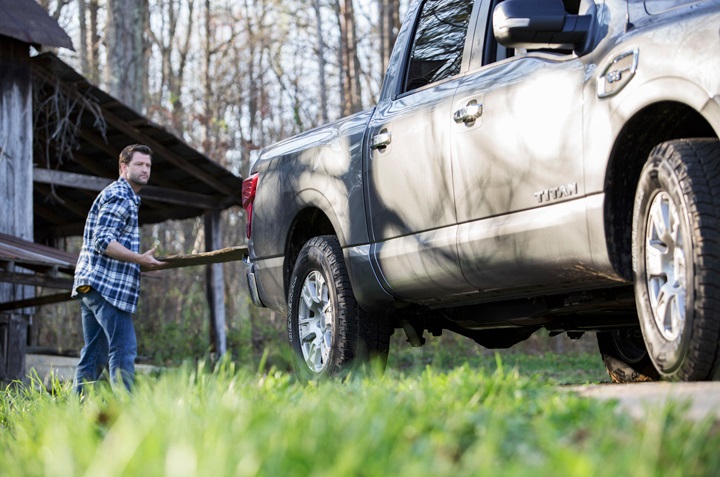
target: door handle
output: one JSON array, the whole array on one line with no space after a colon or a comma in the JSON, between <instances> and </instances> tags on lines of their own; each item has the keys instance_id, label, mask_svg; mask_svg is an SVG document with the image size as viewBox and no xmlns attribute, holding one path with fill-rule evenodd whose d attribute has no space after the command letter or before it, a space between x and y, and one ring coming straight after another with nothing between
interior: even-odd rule
<instances>
[{"instance_id":1,"label":"door handle","mask_svg":"<svg viewBox=\"0 0 720 477\"><path fill-rule=\"evenodd\" d=\"M386 131L384 131L372 137L370 148L374 150L377 149L381 149L387 147L391 143L392 137L390 133Z\"/></svg>"},{"instance_id":2,"label":"door handle","mask_svg":"<svg viewBox=\"0 0 720 477\"><path fill-rule=\"evenodd\" d=\"M478 119L483 113L483 105L476 102L472 102L467 104L466 106L459 109L454 113L453 118L456 123L471 123Z\"/></svg>"}]
</instances>

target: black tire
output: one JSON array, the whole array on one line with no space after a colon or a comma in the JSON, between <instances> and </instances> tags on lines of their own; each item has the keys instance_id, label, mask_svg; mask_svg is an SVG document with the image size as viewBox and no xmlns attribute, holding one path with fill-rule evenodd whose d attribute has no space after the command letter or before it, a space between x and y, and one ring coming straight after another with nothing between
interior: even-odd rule
<instances>
[{"instance_id":1,"label":"black tire","mask_svg":"<svg viewBox=\"0 0 720 477\"><path fill-rule=\"evenodd\" d=\"M648 354L640 330L624 329L607 332L597 332L597 340L600 353L607 371L613 382L622 383L654 381L659 379L659 374L655 368Z\"/></svg>"},{"instance_id":2,"label":"black tire","mask_svg":"<svg viewBox=\"0 0 720 477\"><path fill-rule=\"evenodd\" d=\"M359 307L359 321L360 335L361 339L359 353L363 360L372 363L373 370L382 372L385 370L389 356L390 340L395 328L390 324L389 320L384 317L367 312Z\"/></svg>"},{"instance_id":3,"label":"black tire","mask_svg":"<svg viewBox=\"0 0 720 477\"><path fill-rule=\"evenodd\" d=\"M309 240L301 250L290 279L289 296L288 332L290 344L292 348L293 364L299 378L303 381L315 380L323 377L344 376L348 371L373 359L380 363L380 369L384 370L389 349L389 337L386 326L377 316L366 313L358 306L353 293L339 243L335 236L320 236ZM325 284L322 296L313 301L308 294L319 283Z\"/></svg>"},{"instance_id":4,"label":"black tire","mask_svg":"<svg viewBox=\"0 0 720 477\"><path fill-rule=\"evenodd\" d=\"M714 379L718 368L720 349L720 258L718 246L720 235L720 143L715 139L688 139L665 142L655 147L641 173L634 202L632 250L636 300L643 337L651 359L662 377L669 380L692 381Z\"/></svg>"}]
</instances>

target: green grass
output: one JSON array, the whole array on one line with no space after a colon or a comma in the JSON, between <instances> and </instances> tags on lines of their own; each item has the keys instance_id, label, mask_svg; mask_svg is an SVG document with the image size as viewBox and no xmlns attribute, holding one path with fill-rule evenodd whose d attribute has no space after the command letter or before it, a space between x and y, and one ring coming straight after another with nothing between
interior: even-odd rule
<instances>
[{"instance_id":1,"label":"green grass","mask_svg":"<svg viewBox=\"0 0 720 477\"><path fill-rule=\"evenodd\" d=\"M49 391L36 382L0 393L0 475L7 476L316 476L543 476L716 476L720 470L720 435L713 421L695 422L683 418L683 409L669 407L645 421L635 421L618 411L612 403L583 399L558 387L556 379L530 369L526 359L516 367L500 360L482 367L466 364L444 372L430 367L389 372L385 376L355 375L342 382L323 382L302 386L286 373L272 370L263 374L225 362L212 371L187 365L152 376L139 376L133 396L99 387L81 402L70 393L68 384L55 383Z\"/></svg>"}]
</instances>

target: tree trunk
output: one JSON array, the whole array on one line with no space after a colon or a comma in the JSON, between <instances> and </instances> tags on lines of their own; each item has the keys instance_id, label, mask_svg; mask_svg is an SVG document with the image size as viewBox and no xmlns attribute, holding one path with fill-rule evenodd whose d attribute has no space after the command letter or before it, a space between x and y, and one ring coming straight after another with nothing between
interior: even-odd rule
<instances>
[{"instance_id":1,"label":"tree trunk","mask_svg":"<svg viewBox=\"0 0 720 477\"><path fill-rule=\"evenodd\" d=\"M98 53L101 39L98 33L98 12L99 8L98 4L98 0L90 0L86 5L89 15L89 26L88 37L89 43L87 46L88 69L87 76L90 81L96 84L98 83L100 78L99 71L99 57Z\"/></svg>"},{"instance_id":2,"label":"tree trunk","mask_svg":"<svg viewBox=\"0 0 720 477\"><path fill-rule=\"evenodd\" d=\"M341 53L344 68L343 75L343 87L344 99L342 111L343 117L362 110L362 105L360 75L360 64L357 52L357 41L354 9L352 0L342 0L340 7L340 23L341 35L340 39Z\"/></svg>"},{"instance_id":3,"label":"tree trunk","mask_svg":"<svg viewBox=\"0 0 720 477\"><path fill-rule=\"evenodd\" d=\"M145 27L147 23L148 9L148 0L108 0L107 9L106 48L108 53L107 57L106 82L112 95L138 112L142 112L146 93L145 88L146 84L145 53L146 46L145 37Z\"/></svg>"},{"instance_id":4,"label":"tree trunk","mask_svg":"<svg viewBox=\"0 0 720 477\"><path fill-rule=\"evenodd\" d=\"M317 25L317 47L319 86L319 96L320 102L319 119L322 124L328 123L327 91L326 78L325 74L326 68L325 48L324 37L322 27L322 20L320 0L313 0L313 6L315 13Z\"/></svg>"},{"instance_id":5,"label":"tree trunk","mask_svg":"<svg viewBox=\"0 0 720 477\"><path fill-rule=\"evenodd\" d=\"M78 14L80 37L80 46L78 52L80 59L81 72L84 76L88 77L88 61L87 24L86 17L87 9L85 0L78 0Z\"/></svg>"},{"instance_id":6,"label":"tree trunk","mask_svg":"<svg viewBox=\"0 0 720 477\"><path fill-rule=\"evenodd\" d=\"M387 70L391 53L395 43L400 26L399 4L399 0L378 0L380 39L380 54L382 61L382 70L383 74Z\"/></svg>"}]
</instances>

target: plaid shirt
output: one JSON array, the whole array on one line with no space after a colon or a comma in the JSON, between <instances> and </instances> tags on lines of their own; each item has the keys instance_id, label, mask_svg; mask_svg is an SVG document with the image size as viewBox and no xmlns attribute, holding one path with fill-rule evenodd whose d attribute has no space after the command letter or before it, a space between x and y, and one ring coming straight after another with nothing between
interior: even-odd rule
<instances>
[{"instance_id":1,"label":"plaid shirt","mask_svg":"<svg viewBox=\"0 0 720 477\"><path fill-rule=\"evenodd\" d=\"M134 252L139 252L140 241L138 223L138 208L140 204L140 198L125 179L120 178L103 190L94 201L86 222L83 237L83 244L76 267L72 294L75 298L78 294L78 287L88 285L95 289L110 303L121 310L135 313L139 294L140 278L140 269L139 265L114 259L104 254L110 242L114 240Z\"/></svg>"}]
</instances>

